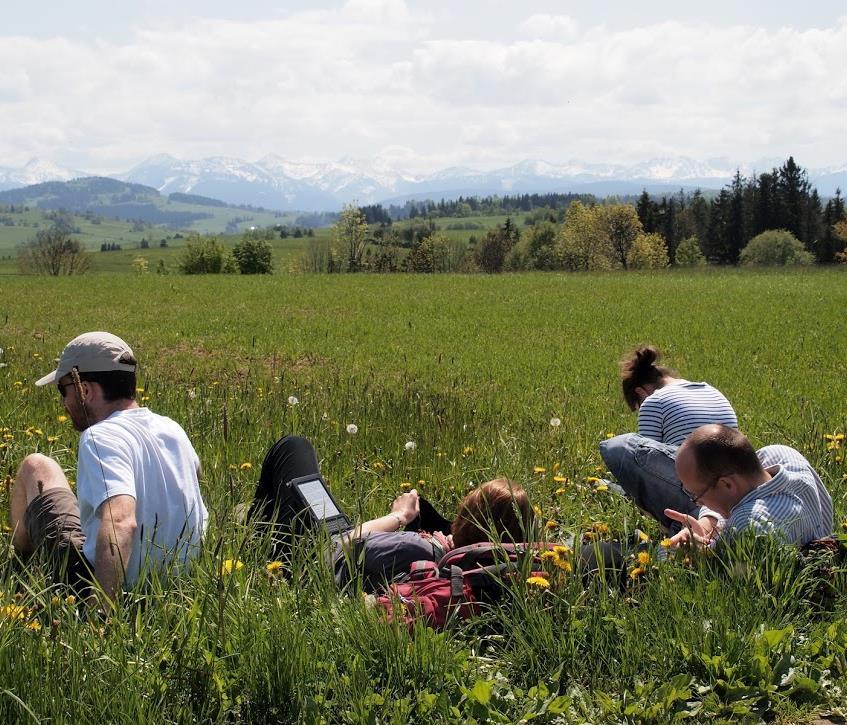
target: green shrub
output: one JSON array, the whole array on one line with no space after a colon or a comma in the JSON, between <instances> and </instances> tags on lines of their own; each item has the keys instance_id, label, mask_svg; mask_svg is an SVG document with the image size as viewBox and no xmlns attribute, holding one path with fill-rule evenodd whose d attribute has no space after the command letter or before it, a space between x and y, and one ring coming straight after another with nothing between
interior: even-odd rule
<instances>
[{"instance_id":1,"label":"green shrub","mask_svg":"<svg viewBox=\"0 0 847 725\"><path fill-rule=\"evenodd\" d=\"M665 240L660 234L640 234L634 241L627 255L627 266L632 269L662 269L670 265Z\"/></svg>"},{"instance_id":2,"label":"green shrub","mask_svg":"<svg viewBox=\"0 0 847 725\"><path fill-rule=\"evenodd\" d=\"M751 239L741 252L740 259L741 264L746 265L773 266L803 265L813 264L813 256L805 250L802 243L789 231L782 229L768 230Z\"/></svg>"},{"instance_id":3,"label":"green shrub","mask_svg":"<svg viewBox=\"0 0 847 725\"><path fill-rule=\"evenodd\" d=\"M189 240L179 260L179 270L185 274L217 274L223 271L226 255L223 245L214 238L197 236Z\"/></svg>"},{"instance_id":4,"label":"green shrub","mask_svg":"<svg viewBox=\"0 0 847 725\"><path fill-rule=\"evenodd\" d=\"M232 255L238 270L242 274L271 274L273 270L272 253L271 245L267 241L252 237L246 236L232 249Z\"/></svg>"},{"instance_id":5,"label":"green shrub","mask_svg":"<svg viewBox=\"0 0 847 725\"><path fill-rule=\"evenodd\" d=\"M680 242L676 250L675 257L675 264L680 267L698 267L706 264L706 259L701 250L699 242L696 236L690 236Z\"/></svg>"}]
</instances>

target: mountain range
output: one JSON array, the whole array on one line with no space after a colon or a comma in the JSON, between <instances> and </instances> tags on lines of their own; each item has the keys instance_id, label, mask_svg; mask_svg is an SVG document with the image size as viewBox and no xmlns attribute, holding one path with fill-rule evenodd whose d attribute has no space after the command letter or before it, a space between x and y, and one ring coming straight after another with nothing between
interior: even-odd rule
<instances>
[{"instance_id":1,"label":"mountain range","mask_svg":"<svg viewBox=\"0 0 847 725\"><path fill-rule=\"evenodd\" d=\"M246 204L278 210L322 211L339 209L343 204L400 203L410 199L452 199L460 196L562 192L592 193L598 196L639 194L644 188L653 193L671 193L679 189L719 189L730 181L738 168L745 177L779 166L784 160L764 159L754 164L737 165L725 159L699 161L684 157L659 158L633 165L595 164L576 161L558 164L529 159L508 167L485 171L456 166L430 174L407 174L381 159L366 161L351 159L324 163L292 161L271 154L252 163L227 156L184 161L162 153L112 178L155 188L163 194L178 192L214 198L233 204ZM50 181L64 181L89 174L35 159L18 169L0 167L0 191ZM847 189L847 165L809 170L810 179L822 196L832 196L837 188Z\"/></svg>"}]
</instances>

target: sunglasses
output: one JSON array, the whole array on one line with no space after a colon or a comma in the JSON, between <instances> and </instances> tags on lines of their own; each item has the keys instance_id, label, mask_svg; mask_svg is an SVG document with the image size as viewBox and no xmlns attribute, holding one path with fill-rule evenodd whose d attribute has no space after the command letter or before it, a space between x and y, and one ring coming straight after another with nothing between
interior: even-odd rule
<instances>
[{"instance_id":1,"label":"sunglasses","mask_svg":"<svg viewBox=\"0 0 847 725\"><path fill-rule=\"evenodd\" d=\"M68 387L73 387L74 383L72 382L63 384L59 383L58 382L56 386L61 397L64 399L66 395L66 391Z\"/></svg>"}]
</instances>

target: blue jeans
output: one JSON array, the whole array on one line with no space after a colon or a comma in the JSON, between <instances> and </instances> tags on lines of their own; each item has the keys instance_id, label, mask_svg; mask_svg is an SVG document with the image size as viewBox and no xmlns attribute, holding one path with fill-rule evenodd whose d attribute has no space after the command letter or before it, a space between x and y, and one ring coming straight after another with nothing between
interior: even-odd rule
<instances>
[{"instance_id":1,"label":"blue jeans","mask_svg":"<svg viewBox=\"0 0 847 725\"><path fill-rule=\"evenodd\" d=\"M678 447L659 442L631 432L601 442L599 446L601 455L608 469L613 473L619 484L639 508L657 520L664 532L675 533L682 529L681 524L668 518L664 513L666 507L699 518L701 507L693 503L683 491L675 469L675 456Z\"/></svg>"}]
</instances>

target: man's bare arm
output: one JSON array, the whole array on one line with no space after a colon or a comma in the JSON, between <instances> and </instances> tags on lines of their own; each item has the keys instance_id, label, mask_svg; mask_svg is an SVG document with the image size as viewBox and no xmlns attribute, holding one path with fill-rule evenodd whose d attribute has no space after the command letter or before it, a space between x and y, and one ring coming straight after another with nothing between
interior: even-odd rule
<instances>
[{"instance_id":1,"label":"man's bare arm","mask_svg":"<svg viewBox=\"0 0 847 725\"><path fill-rule=\"evenodd\" d=\"M96 513L101 522L97 535L94 568L94 574L108 600L113 600L123 583L128 562L132 552L133 536L137 527L136 516L136 499L128 495L118 495L110 498L101 504Z\"/></svg>"}]
</instances>

